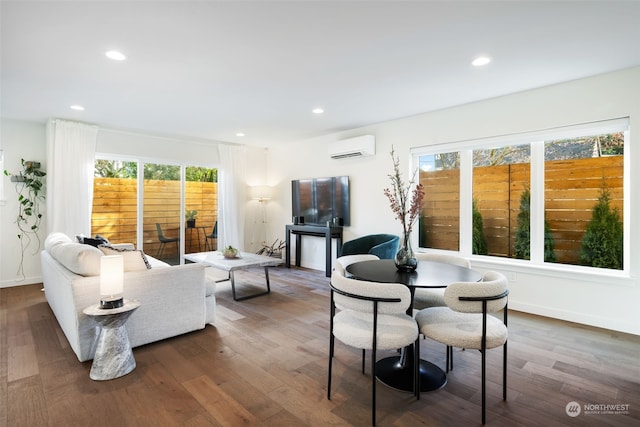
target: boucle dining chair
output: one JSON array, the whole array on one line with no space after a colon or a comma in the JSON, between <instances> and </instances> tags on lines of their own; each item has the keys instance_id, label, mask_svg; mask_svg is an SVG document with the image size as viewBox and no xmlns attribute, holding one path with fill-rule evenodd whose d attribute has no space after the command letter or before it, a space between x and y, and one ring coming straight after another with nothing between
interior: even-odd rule
<instances>
[{"instance_id":1,"label":"boucle dining chair","mask_svg":"<svg viewBox=\"0 0 640 427\"><path fill-rule=\"evenodd\" d=\"M372 425L376 424L376 350L391 350L414 344L415 360L419 360L418 328L415 319L405 313L411 302L410 290L404 285L394 283L390 284L376 283L347 278L334 271L331 278L330 337L327 395L329 401L331 397L332 365L335 347L335 338L347 345L365 350L371 350L372 408ZM417 375L418 363L414 363L414 384L418 384ZM419 393L416 386L413 393L419 398ZM336 313L338 305L343 308ZM364 374L364 361L362 369Z\"/></svg>"},{"instance_id":2,"label":"boucle dining chair","mask_svg":"<svg viewBox=\"0 0 640 427\"><path fill-rule=\"evenodd\" d=\"M416 288L415 290L413 308L419 310L430 307L445 306L444 297L444 292L445 288ZM458 255L434 253L416 253L416 258L419 260L438 262L455 265L467 268L471 268L470 262L468 259Z\"/></svg>"},{"instance_id":3,"label":"boucle dining chair","mask_svg":"<svg viewBox=\"0 0 640 427\"><path fill-rule=\"evenodd\" d=\"M506 400L507 390L507 339L508 283L505 276L497 272L486 272L481 282L458 282L450 284L446 289L444 295L446 307L432 307L421 310L416 316L420 331L425 336L447 346L446 371L449 372L450 364L450 356L452 347L460 347L480 350L481 354L482 414L482 424L485 424L486 400L486 350L503 346L503 400ZM503 310L503 319L501 320L490 314Z\"/></svg>"},{"instance_id":4,"label":"boucle dining chair","mask_svg":"<svg viewBox=\"0 0 640 427\"><path fill-rule=\"evenodd\" d=\"M373 260L377 260L381 259L377 256L372 254L359 254L355 255L347 255L336 258L335 268L334 269L343 276L347 276L345 268L350 265L357 262Z\"/></svg>"}]
</instances>

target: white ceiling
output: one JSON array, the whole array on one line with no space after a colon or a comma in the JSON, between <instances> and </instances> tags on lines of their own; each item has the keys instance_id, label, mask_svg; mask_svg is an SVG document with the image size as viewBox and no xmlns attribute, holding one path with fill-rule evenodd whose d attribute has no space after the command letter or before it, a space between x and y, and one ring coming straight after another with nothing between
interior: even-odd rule
<instances>
[{"instance_id":1,"label":"white ceiling","mask_svg":"<svg viewBox=\"0 0 640 427\"><path fill-rule=\"evenodd\" d=\"M225 1L131 1L41 2L1 0L1 116L7 118L43 121L50 117L74 119L110 127L264 146L302 139L589 76L640 65L640 1L465 1L349 1ZM490 55L495 61L483 68L473 68L469 62L479 54ZM114 63L103 55L109 49L121 50L129 59ZM85 106L83 113L68 109L73 103ZM320 105L327 112L317 116L310 111Z\"/></svg>"}]
</instances>

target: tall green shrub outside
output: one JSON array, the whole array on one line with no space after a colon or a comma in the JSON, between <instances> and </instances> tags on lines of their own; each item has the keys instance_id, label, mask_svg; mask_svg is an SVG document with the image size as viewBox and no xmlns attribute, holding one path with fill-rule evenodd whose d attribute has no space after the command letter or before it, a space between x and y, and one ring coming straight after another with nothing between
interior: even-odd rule
<instances>
[{"instance_id":1,"label":"tall green shrub outside","mask_svg":"<svg viewBox=\"0 0 640 427\"><path fill-rule=\"evenodd\" d=\"M474 197L472 204L473 215L472 218L473 233L472 242L472 253L475 254L484 255L488 254L488 249L486 239L484 235L483 226L483 220L482 215L477 206L477 202Z\"/></svg>"},{"instance_id":2,"label":"tall green shrub outside","mask_svg":"<svg viewBox=\"0 0 640 427\"><path fill-rule=\"evenodd\" d=\"M604 185L601 189L598 201L594 206L592 210L592 218L586 229L582 242L581 251L581 264L600 268L619 269L623 269L623 226L618 208L611 208L610 203L610 192Z\"/></svg>"},{"instance_id":3,"label":"tall green shrub outside","mask_svg":"<svg viewBox=\"0 0 640 427\"><path fill-rule=\"evenodd\" d=\"M514 257L521 259L530 259L530 189L525 189L522 194L520 200L520 210L517 217L517 229L515 238ZM544 260L547 262L555 262L556 258L554 250L554 239L547 221L545 219L544 224Z\"/></svg>"}]
</instances>

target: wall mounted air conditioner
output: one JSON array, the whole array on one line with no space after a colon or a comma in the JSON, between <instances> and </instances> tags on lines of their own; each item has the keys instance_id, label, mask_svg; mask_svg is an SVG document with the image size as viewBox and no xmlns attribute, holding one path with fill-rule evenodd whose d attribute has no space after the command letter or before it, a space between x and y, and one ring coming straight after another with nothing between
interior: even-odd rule
<instances>
[{"instance_id":1,"label":"wall mounted air conditioner","mask_svg":"<svg viewBox=\"0 0 640 427\"><path fill-rule=\"evenodd\" d=\"M374 135L365 135L357 137L351 138L330 143L328 148L329 156L333 159L339 159L351 157L359 157L375 155L375 139Z\"/></svg>"}]
</instances>

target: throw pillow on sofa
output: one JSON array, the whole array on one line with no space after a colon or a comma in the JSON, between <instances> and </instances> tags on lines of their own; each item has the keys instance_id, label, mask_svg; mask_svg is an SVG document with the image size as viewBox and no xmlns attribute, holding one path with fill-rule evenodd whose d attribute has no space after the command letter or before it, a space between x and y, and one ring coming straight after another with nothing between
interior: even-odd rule
<instances>
[{"instance_id":1,"label":"throw pillow on sofa","mask_svg":"<svg viewBox=\"0 0 640 427\"><path fill-rule=\"evenodd\" d=\"M73 242L69 240L68 242L58 241L54 244L46 245L45 246L52 257L62 264L66 268L76 274L84 276L95 276L100 274L100 258L104 255L100 250L92 246Z\"/></svg>"},{"instance_id":2,"label":"throw pillow on sofa","mask_svg":"<svg viewBox=\"0 0 640 427\"><path fill-rule=\"evenodd\" d=\"M94 238L88 237L83 234L77 234L76 237L79 243L87 244L92 246L97 247L102 244L103 245L110 245L110 244L109 240L104 237L97 234L96 234Z\"/></svg>"},{"instance_id":3,"label":"throw pillow on sofa","mask_svg":"<svg viewBox=\"0 0 640 427\"><path fill-rule=\"evenodd\" d=\"M124 272L133 271L139 271L152 268L145 254L140 250L135 250L123 248L118 248L102 244L97 247L105 255L122 255L124 259Z\"/></svg>"},{"instance_id":4,"label":"throw pillow on sofa","mask_svg":"<svg viewBox=\"0 0 640 427\"><path fill-rule=\"evenodd\" d=\"M45 240L44 247L45 251L51 252L51 249L55 246L62 243L70 243L74 241L65 234L60 232L54 232L49 234Z\"/></svg>"}]
</instances>

